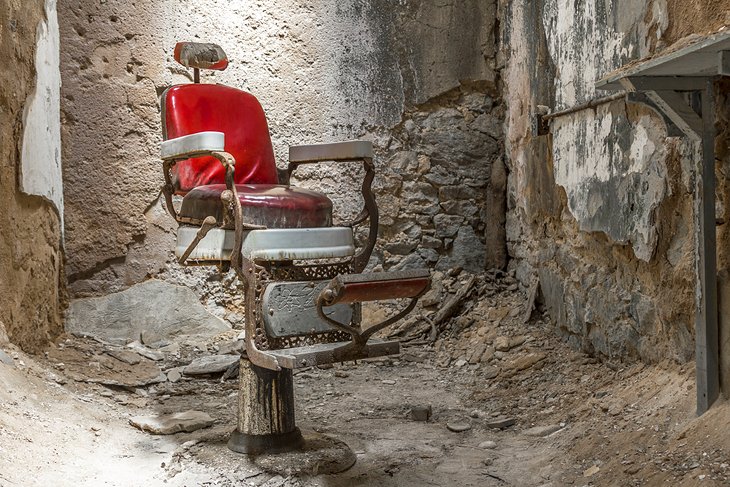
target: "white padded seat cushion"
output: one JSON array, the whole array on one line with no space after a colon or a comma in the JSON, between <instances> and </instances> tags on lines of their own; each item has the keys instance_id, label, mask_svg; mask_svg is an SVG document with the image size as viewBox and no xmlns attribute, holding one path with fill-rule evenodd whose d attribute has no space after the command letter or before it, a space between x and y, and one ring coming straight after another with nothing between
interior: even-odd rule
<instances>
[{"instance_id":1,"label":"white padded seat cushion","mask_svg":"<svg viewBox=\"0 0 730 487\"><path fill-rule=\"evenodd\" d=\"M324 227L322 228L296 228L253 230L244 232L242 252L248 259L265 261L323 259L348 257L354 255L355 249L352 229L348 227ZM234 231L213 227L187 258L192 261L229 261L233 247ZM188 225L181 225L177 232L176 256L181 257L194 238L200 227Z\"/></svg>"}]
</instances>

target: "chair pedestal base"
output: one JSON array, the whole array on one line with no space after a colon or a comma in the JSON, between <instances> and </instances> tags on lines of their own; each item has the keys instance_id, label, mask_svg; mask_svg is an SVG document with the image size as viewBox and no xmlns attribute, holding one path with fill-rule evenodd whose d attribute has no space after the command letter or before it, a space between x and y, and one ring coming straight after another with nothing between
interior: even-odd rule
<instances>
[{"instance_id":1,"label":"chair pedestal base","mask_svg":"<svg viewBox=\"0 0 730 487\"><path fill-rule=\"evenodd\" d=\"M300 430L296 427L295 420L293 377L291 368L274 371L259 367L251 363L246 357L242 357L240 362L237 430L232 435L228 443L230 449L237 452L254 455L265 453L278 453L301 449L304 443Z\"/></svg>"},{"instance_id":2,"label":"chair pedestal base","mask_svg":"<svg viewBox=\"0 0 730 487\"><path fill-rule=\"evenodd\" d=\"M299 429L297 428L293 431L288 433L268 435L254 435L242 433L237 429L232 434L227 444L229 449L235 452L252 455L256 455L274 453L286 453L303 448L304 444L304 439Z\"/></svg>"}]
</instances>

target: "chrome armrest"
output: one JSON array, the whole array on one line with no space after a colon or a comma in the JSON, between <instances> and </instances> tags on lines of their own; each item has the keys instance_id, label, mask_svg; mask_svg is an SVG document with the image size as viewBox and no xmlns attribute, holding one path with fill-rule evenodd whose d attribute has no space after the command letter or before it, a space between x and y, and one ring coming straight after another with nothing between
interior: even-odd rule
<instances>
[{"instance_id":1,"label":"chrome armrest","mask_svg":"<svg viewBox=\"0 0 730 487\"><path fill-rule=\"evenodd\" d=\"M208 155L212 152L220 152L224 151L224 144L225 140L224 133L212 131L206 131L166 140L161 143L160 150L160 155L163 160L177 159L175 160L184 159L204 155Z\"/></svg>"},{"instance_id":2,"label":"chrome armrest","mask_svg":"<svg viewBox=\"0 0 730 487\"><path fill-rule=\"evenodd\" d=\"M310 163L324 161L347 161L367 159L373 159L373 149L372 142L356 140L342 142L310 145L290 146L289 151L289 162L296 164Z\"/></svg>"}]
</instances>

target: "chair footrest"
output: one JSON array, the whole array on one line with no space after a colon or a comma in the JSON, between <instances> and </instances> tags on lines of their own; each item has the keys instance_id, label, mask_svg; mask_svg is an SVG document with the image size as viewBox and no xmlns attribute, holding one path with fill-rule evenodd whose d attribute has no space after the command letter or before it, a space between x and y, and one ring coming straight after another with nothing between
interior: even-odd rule
<instances>
[{"instance_id":1,"label":"chair footrest","mask_svg":"<svg viewBox=\"0 0 730 487\"><path fill-rule=\"evenodd\" d=\"M402 298L417 298L430 288L430 274L428 270L410 270L406 271L340 275L331 280L321 294L323 306L331 306L338 303L353 303L380 300L386 300Z\"/></svg>"},{"instance_id":2,"label":"chair footrest","mask_svg":"<svg viewBox=\"0 0 730 487\"><path fill-rule=\"evenodd\" d=\"M262 351L261 353L275 357L279 365L284 368L294 369L340 362L398 354L400 350L400 345L398 341L383 341L372 339L361 349L354 349L351 342L345 342L329 343L285 349Z\"/></svg>"}]
</instances>

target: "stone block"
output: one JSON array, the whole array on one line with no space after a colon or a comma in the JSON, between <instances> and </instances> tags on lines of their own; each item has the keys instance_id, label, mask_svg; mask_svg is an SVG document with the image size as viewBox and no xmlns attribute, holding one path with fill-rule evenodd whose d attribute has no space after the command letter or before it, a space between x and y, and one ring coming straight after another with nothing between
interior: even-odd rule
<instances>
[{"instance_id":1,"label":"stone block","mask_svg":"<svg viewBox=\"0 0 730 487\"><path fill-rule=\"evenodd\" d=\"M452 237L457 234L464 220L463 216L457 215L438 214L434 216L433 221L437 237Z\"/></svg>"},{"instance_id":2,"label":"stone block","mask_svg":"<svg viewBox=\"0 0 730 487\"><path fill-rule=\"evenodd\" d=\"M188 288L153 279L133 286L124 291L100 297L76 299L70 302L66 322L66 330L78 336L87 336L116 345L124 345L139 339L143 331L150 332L163 339L183 339L212 336L231 329L228 324L208 312L199 301L194 292Z\"/></svg>"}]
</instances>

